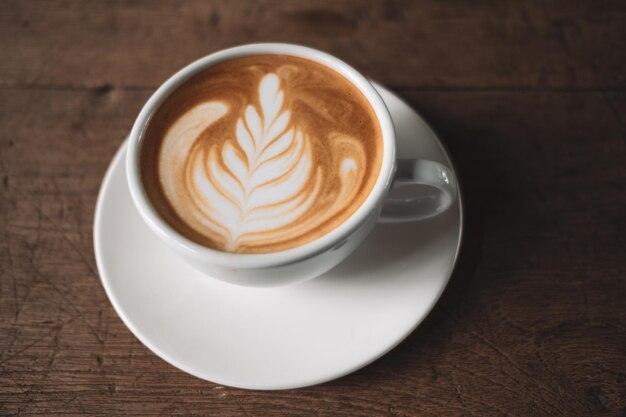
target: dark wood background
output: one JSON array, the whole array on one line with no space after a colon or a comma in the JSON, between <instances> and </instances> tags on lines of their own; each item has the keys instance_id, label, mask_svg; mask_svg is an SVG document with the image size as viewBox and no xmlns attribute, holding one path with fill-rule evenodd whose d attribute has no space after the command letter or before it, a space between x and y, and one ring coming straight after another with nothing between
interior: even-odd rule
<instances>
[{"instance_id":1,"label":"dark wood background","mask_svg":"<svg viewBox=\"0 0 626 417\"><path fill-rule=\"evenodd\" d=\"M626 416L626 1L350 1L346 0L273 2L205 1L18 1L0 1L0 415L70 415L379 416ZM100 284L92 250L92 223L96 196L105 170L145 100L169 75L192 60L228 46L257 41L286 41L320 48L341 57L406 98L439 131L457 165L467 201L467 232L460 260L445 295L425 322L398 348L365 369L321 386L281 392L257 392L223 387L191 377L160 360L137 341L117 317Z\"/></svg>"}]
</instances>

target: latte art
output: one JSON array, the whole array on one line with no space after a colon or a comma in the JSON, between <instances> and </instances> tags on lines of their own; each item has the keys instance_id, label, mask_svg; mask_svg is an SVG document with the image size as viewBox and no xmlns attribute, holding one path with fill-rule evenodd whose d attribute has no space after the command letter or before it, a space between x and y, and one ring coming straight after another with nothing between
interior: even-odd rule
<instances>
[{"instance_id":1,"label":"latte art","mask_svg":"<svg viewBox=\"0 0 626 417\"><path fill-rule=\"evenodd\" d=\"M170 223L184 234L201 243L223 251L241 253L262 253L294 247L327 233L347 218L365 198L364 185L371 187L380 165L380 143L372 156L371 141L380 139L358 137L363 130L343 129L341 118L362 112L363 108L354 108L352 103L340 102L345 108L313 102L316 93L304 89L304 94L298 91L304 81L300 67L280 65L272 71L262 70L252 64L251 88L236 102L209 94L178 113L173 121L161 134L159 151L154 156L157 168L156 179L163 198L152 198L157 208L169 210ZM365 123L372 135L380 134L369 113ZM315 103L319 106L314 112L309 107ZM149 194L155 188L145 184ZM314 63L306 61L308 71ZM346 86L349 82L340 78ZM341 76L333 74L335 80Z\"/></svg>"}]
</instances>

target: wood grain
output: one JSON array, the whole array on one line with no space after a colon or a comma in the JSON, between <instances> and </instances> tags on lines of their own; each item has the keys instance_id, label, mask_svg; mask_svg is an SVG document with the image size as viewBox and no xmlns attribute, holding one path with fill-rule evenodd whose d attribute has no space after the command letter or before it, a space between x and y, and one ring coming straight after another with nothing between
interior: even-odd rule
<instances>
[{"instance_id":1,"label":"wood grain","mask_svg":"<svg viewBox=\"0 0 626 417\"><path fill-rule=\"evenodd\" d=\"M623 2L387 2L157 2L29 2L2 2L0 26L0 415L108 415L341 416L624 416L626 412L626 240L626 70L626 9ZM108 163L152 89L180 66L212 50L255 40L281 40L308 44L331 51L394 88L428 119L444 139L459 170L467 205L466 237L459 264L441 301L423 324L395 350L361 371L321 386L278 392L254 392L219 386L182 373L157 358L132 336L113 311L99 282L92 249L92 223L96 194Z\"/></svg>"},{"instance_id":2,"label":"wood grain","mask_svg":"<svg viewBox=\"0 0 626 417\"><path fill-rule=\"evenodd\" d=\"M331 0L308 2L254 1L203 1L115 2L113 8L108 2L79 0L52 2L5 0L0 19L0 45L4 58L0 63L0 83L5 85L86 86L96 87L105 85L154 88L181 67L206 54L236 44L264 41L279 41L301 43L329 51L348 61L375 79L393 87L446 88L622 88L626 83L626 52L623 44L626 37L626 2L606 0L601 2L560 0L549 2L538 0L523 2L511 0L479 4L469 0L437 1L391 1Z\"/></svg>"}]
</instances>

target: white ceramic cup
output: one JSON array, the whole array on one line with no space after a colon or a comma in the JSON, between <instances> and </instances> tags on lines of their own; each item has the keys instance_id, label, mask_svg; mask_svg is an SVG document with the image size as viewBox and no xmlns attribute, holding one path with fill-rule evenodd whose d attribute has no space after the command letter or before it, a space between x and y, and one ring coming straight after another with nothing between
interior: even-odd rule
<instances>
[{"instance_id":1,"label":"white ceramic cup","mask_svg":"<svg viewBox=\"0 0 626 417\"><path fill-rule=\"evenodd\" d=\"M353 252L373 228L377 221L394 222L414 221L433 216L447 209L455 201L457 193L456 180L452 170L438 162L416 159L407 159L396 160L396 146L394 129L388 109L376 90L366 78L346 63L326 53L306 47L288 44L266 43L240 46L213 53L188 65L170 78L150 97L137 118L129 135L126 165L128 182L132 198L142 218L159 237L187 262L208 276L234 284L261 287L276 286L299 282L319 276L338 264ZM336 71L355 85L368 100L374 111L382 132L383 154L379 176L365 201L346 221L324 236L295 248L266 254L243 254L227 253L206 247L188 239L176 231L162 219L147 197L141 181L139 155L143 135L152 115L164 100L190 77L215 64L234 58L261 54L275 54L301 57L318 62ZM396 188L414 184L433 186L438 192L425 194L412 188L403 198L390 199L386 197L392 187Z\"/></svg>"}]
</instances>

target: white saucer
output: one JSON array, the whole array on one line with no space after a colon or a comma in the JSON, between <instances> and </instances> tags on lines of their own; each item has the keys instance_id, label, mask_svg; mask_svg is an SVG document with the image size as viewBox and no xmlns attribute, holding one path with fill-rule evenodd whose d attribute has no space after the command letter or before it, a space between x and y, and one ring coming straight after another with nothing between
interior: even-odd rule
<instances>
[{"instance_id":1,"label":"white saucer","mask_svg":"<svg viewBox=\"0 0 626 417\"><path fill-rule=\"evenodd\" d=\"M332 380L361 368L383 355L409 335L431 310L448 282L456 260L462 231L462 212L460 200L447 212L429 220L414 223L378 225L360 248L341 265L317 279L289 287L263 289L236 287L204 276L185 264L166 248L142 221L135 209L127 187L124 163L126 144L122 144L112 162L101 186L95 214L94 233L95 254L102 282L110 301L123 321L139 340L164 360L190 374L219 384L250 389L282 389L302 387ZM394 94L380 86L376 86L390 110L398 136L398 155L403 158L420 157L451 164L435 134L417 114Z\"/></svg>"}]
</instances>

